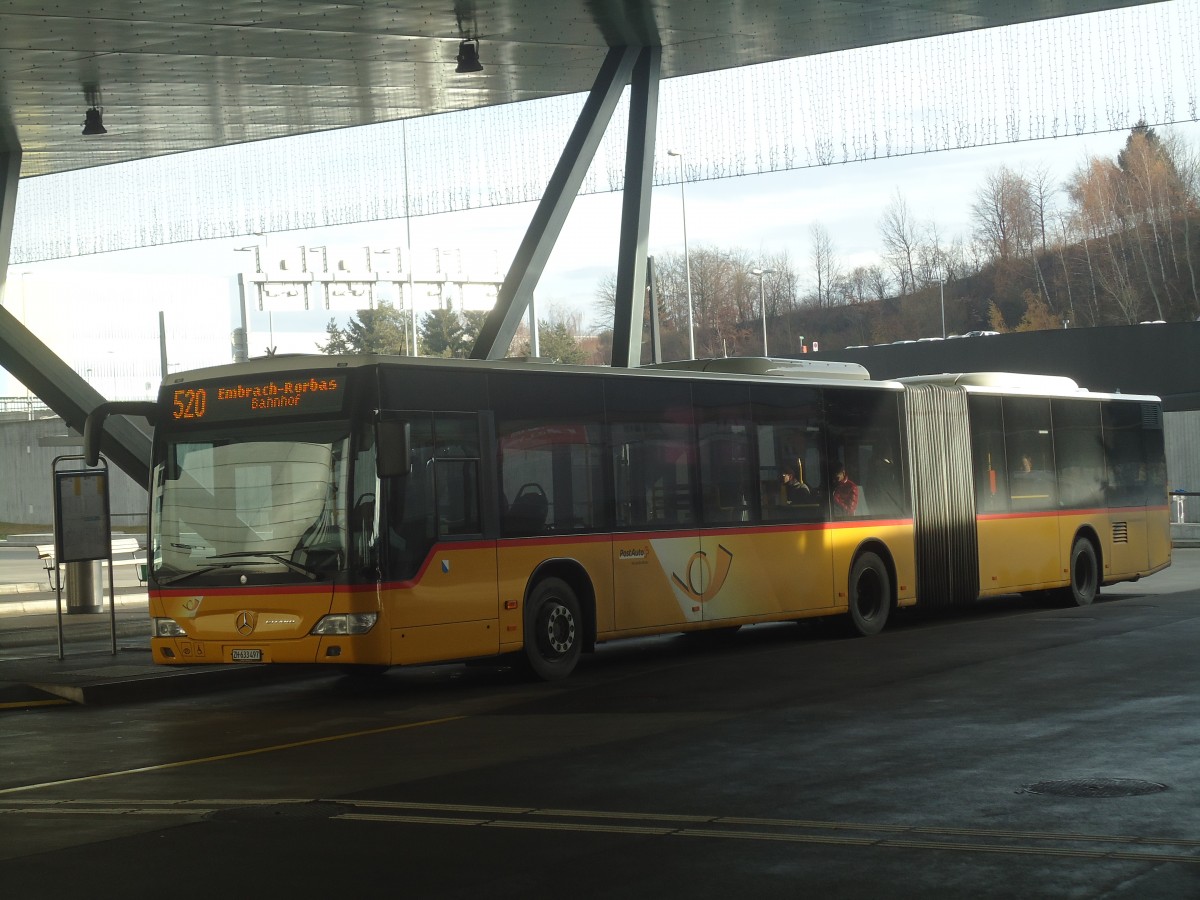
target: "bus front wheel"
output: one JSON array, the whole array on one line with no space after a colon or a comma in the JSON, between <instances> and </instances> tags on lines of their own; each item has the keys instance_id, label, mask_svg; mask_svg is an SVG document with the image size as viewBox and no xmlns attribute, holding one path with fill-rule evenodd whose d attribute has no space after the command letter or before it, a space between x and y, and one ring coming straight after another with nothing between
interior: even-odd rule
<instances>
[{"instance_id":1,"label":"bus front wheel","mask_svg":"<svg viewBox=\"0 0 1200 900\"><path fill-rule=\"evenodd\" d=\"M849 608L847 618L851 631L862 636L872 636L880 633L886 624L891 606L891 584L887 567L877 554L868 551L857 558L850 572L848 587Z\"/></svg>"},{"instance_id":2,"label":"bus front wheel","mask_svg":"<svg viewBox=\"0 0 1200 900\"><path fill-rule=\"evenodd\" d=\"M1099 592L1099 566L1095 547L1087 538L1079 537L1074 541L1070 558L1070 584L1061 590L1059 595L1063 602L1071 606L1081 607L1091 605Z\"/></svg>"},{"instance_id":3,"label":"bus front wheel","mask_svg":"<svg viewBox=\"0 0 1200 900\"><path fill-rule=\"evenodd\" d=\"M546 578L539 583L530 594L527 607L525 645L525 658L529 668L540 680L551 681L565 678L572 672L581 654L583 639L583 621L580 604L574 592L566 582L557 578Z\"/></svg>"}]
</instances>

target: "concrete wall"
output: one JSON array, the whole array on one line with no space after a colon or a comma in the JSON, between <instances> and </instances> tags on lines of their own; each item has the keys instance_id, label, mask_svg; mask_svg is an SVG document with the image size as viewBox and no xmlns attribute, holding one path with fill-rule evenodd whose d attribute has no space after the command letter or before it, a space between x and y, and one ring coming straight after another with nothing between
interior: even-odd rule
<instances>
[{"instance_id":1,"label":"concrete wall","mask_svg":"<svg viewBox=\"0 0 1200 900\"><path fill-rule=\"evenodd\" d=\"M1200 493L1200 411L1166 413L1165 420L1166 452L1168 464L1168 485L1171 490L1182 490ZM1190 523L1200 523L1200 497L1188 497L1184 502L1184 521ZM1172 522L1177 521L1175 504L1172 500Z\"/></svg>"},{"instance_id":2,"label":"concrete wall","mask_svg":"<svg viewBox=\"0 0 1200 900\"><path fill-rule=\"evenodd\" d=\"M48 532L53 521L53 460L59 456L80 453L81 447L78 435L72 432L74 446L44 445L48 441L59 441L70 431L59 417L32 420L0 421L0 522L39 527ZM148 504L147 491L114 466L110 466L110 504L113 526L145 525Z\"/></svg>"},{"instance_id":3,"label":"concrete wall","mask_svg":"<svg viewBox=\"0 0 1200 900\"><path fill-rule=\"evenodd\" d=\"M1200 410L1200 322L1160 324L1050 330L948 340L939 340L832 351L813 355L812 359L853 361L864 365L875 379L953 372L1001 371L1068 376L1088 390L1156 395L1163 400L1164 410Z\"/></svg>"}]
</instances>

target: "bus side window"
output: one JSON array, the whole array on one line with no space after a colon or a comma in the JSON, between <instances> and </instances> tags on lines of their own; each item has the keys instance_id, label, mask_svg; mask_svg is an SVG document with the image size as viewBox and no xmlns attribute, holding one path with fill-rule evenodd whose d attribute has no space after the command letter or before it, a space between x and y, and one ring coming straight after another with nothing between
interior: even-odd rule
<instances>
[{"instance_id":1,"label":"bus side window","mask_svg":"<svg viewBox=\"0 0 1200 900\"><path fill-rule=\"evenodd\" d=\"M611 477L614 490L615 526L621 529L669 529L696 525L696 445L691 384L682 380L654 380L638 378L607 379L604 386L607 420L609 424Z\"/></svg>"},{"instance_id":2,"label":"bus side window","mask_svg":"<svg viewBox=\"0 0 1200 900\"><path fill-rule=\"evenodd\" d=\"M602 380L591 376L567 376L551 378L517 371L490 375L496 422L499 476L498 501L501 537L512 537L597 531L607 527L604 480L604 400Z\"/></svg>"},{"instance_id":3,"label":"bus side window","mask_svg":"<svg viewBox=\"0 0 1200 900\"><path fill-rule=\"evenodd\" d=\"M1166 494L1165 473L1162 466L1163 438L1160 412L1156 408L1137 401L1108 400L1102 404L1104 454L1107 466L1107 506L1112 507L1131 507L1162 504Z\"/></svg>"},{"instance_id":4,"label":"bus side window","mask_svg":"<svg viewBox=\"0 0 1200 900\"><path fill-rule=\"evenodd\" d=\"M666 528L693 524L695 520L692 501L693 447L688 426L664 422L616 424L612 426L614 477L618 526L632 528Z\"/></svg>"},{"instance_id":5,"label":"bus side window","mask_svg":"<svg viewBox=\"0 0 1200 900\"><path fill-rule=\"evenodd\" d=\"M756 432L758 493L764 522L821 522L829 517L828 481L824 453L825 441L822 393L820 389L797 385L754 385L751 390L751 410Z\"/></svg>"},{"instance_id":6,"label":"bus side window","mask_svg":"<svg viewBox=\"0 0 1200 900\"><path fill-rule=\"evenodd\" d=\"M976 498L976 512L982 514L1008 512L1008 470L1004 437L1003 418L1000 397L973 395L968 398L971 434L972 460Z\"/></svg>"},{"instance_id":7,"label":"bus side window","mask_svg":"<svg viewBox=\"0 0 1200 900\"><path fill-rule=\"evenodd\" d=\"M602 525L603 505L600 426L592 423L576 423L521 421L504 424L499 440L501 480L500 502L502 533L506 536L527 536L555 532L575 533L599 529Z\"/></svg>"},{"instance_id":8,"label":"bus side window","mask_svg":"<svg viewBox=\"0 0 1200 900\"><path fill-rule=\"evenodd\" d=\"M694 385L693 392L694 413L698 428L698 452L703 522L708 525L727 525L747 523L758 519L753 473L749 394L745 387L724 384Z\"/></svg>"},{"instance_id":9,"label":"bus side window","mask_svg":"<svg viewBox=\"0 0 1200 900\"><path fill-rule=\"evenodd\" d=\"M819 446L822 442L818 439L810 441L806 428L801 424L761 424L757 428L759 456L759 490L764 521L819 521L823 519L827 501L822 485L822 462Z\"/></svg>"},{"instance_id":10,"label":"bus side window","mask_svg":"<svg viewBox=\"0 0 1200 900\"><path fill-rule=\"evenodd\" d=\"M1015 511L1042 511L1054 509L1057 505L1057 490L1051 429L1050 403L1048 399L1023 397L1004 397L1003 406L1011 508Z\"/></svg>"},{"instance_id":11,"label":"bus side window","mask_svg":"<svg viewBox=\"0 0 1200 900\"><path fill-rule=\"evenodd\" d=\"M1103 506L1105 502L1103 486L1105 478L1100 405L1096 400L1068 399L1055 399L1051 402L1054 430L1054 446L1060 505L1064 508L1089 509Z\"/></svg>"},{"instance_id":12,"label":"bus side window","mask_svg":"<svg viewBox=\"0 0 1200 900\"><path fill-rule=\"evenodd\" d=\"M835 518L856 518L907 515L910 506L900 447L898 395L845 389L830 388L825 393L829 468L832 477L830 483L831 509Z\"/></svg>"}]
</instances>

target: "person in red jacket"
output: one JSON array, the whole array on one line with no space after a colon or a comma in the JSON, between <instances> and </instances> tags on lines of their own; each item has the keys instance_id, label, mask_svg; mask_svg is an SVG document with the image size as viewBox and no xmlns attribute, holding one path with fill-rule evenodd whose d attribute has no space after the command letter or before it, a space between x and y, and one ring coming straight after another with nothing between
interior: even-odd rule
<instances>
[{"instance_id":1,"label":"person in red jacket","mask_svg":"<svg viewBox=\"0 0 1200 900\"><path fill-rule=\"evenodd\" d=\"M844 466L839 465L835 472L835 483L832 493L832 497L835 515L850 516L854 514L858 503L858 487L848 476Z\"/></svg>"}]
</instances>

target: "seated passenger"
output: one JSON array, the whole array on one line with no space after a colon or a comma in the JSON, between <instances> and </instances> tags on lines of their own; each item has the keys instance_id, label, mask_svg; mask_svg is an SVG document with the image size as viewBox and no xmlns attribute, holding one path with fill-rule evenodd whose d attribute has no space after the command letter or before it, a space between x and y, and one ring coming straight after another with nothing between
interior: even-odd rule
<instances>
[{"instance_id":1,"label":"seated passenger","mask_svg":"<svg viewBox=\"0 0 1200 900\"><path fill-rule=\"evenodd\" d=\"M858 505L858 486L849 479L844 466L838 466L835 471L835 484L832 492L833 508L835 515L850 516L854 514Z\"/></svg>"},{"instance_id":2,"label":"seated passenger","mask_svg":"<svg viewBox=\"0 0 1200 900\"><path fill-rule=\"evenodd\" d=\"M789 504L800 503L807 503L811 501L811 491L807 484L798 476L795 470L789 468L784 470L782 476L783 494L785 502Z\"/></svg>"}]
</instances>

